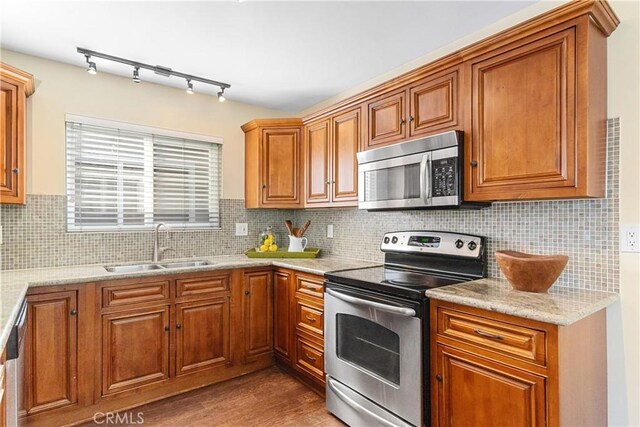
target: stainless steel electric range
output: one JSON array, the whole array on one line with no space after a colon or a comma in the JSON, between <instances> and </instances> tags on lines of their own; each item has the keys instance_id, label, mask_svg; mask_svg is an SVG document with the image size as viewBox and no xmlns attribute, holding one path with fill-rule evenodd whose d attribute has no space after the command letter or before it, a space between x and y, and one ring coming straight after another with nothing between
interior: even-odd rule
<instances>
[{"instance_id":1,"label":"stainless steel electric range","mask_svg":"<svg viewBox=\"0 0 640 427\"><path fill-rule=\"evenodd\" d=\"M429 424L430 395L429 390L429 306L424 290L486 277L486 241L484 237L466 234L432 231L404 231L386 233L380 247L385 254L384 266L325 273L325 344L326 406L329 411L348 424L354 426L420 426Z\"/></svg>"}]
</instances>

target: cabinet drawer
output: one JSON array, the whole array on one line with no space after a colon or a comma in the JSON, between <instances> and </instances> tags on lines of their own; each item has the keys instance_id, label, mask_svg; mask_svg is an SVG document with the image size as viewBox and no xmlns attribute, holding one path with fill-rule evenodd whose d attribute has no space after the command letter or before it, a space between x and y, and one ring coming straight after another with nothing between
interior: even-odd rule
<instances>
[{"instance_id":1,"label":"cabinet drawer","mask_svg":"<svg viewBox=\"0 0 640 427\"><path fill-rule=\"evenodd\" d=\"M228 292L230 289L230 277L228 273L223 275L219 275L193 278L179 279L176 280L176 297L205 296L222 292Z\"/></svg>"},{"instance_id":2,"label":"cabinet drawer","mask_svg":"<svg viewBox=\"0 0 640 427\"><path fill-rule=\"evenodd\" d=\"M323 309L306 304L303 300L298 299L296 302L296 324L298 328L311 332L320 336L320 338L323 334L324 317L323 316Z\"/></svg>"},{"instance_id":3,"label":"cabinet drawer","mask_svg":"<svg viewBox=\"0 0 640 427\"><path fill-rule=\"evenodd\" d=\"M296 367L301 370L321 380L324 380L324 353L320 346L305 339L300 336L296 336Z\"/></svg>"},{"instance_id":4,"label":"cabinet drawer","mask_svg":"<svg viewBox=\"0 0 640 427\"><path fill-rule=\"evenodd\" d=\"M162 302L169 299L170 295L169 286L170 281L159 281L139 283L135 283L123 285L107 285L102 288L102 308L123 306L140 303L157 302Z\"/></svg>"},{"instance_id":5,"label":"cabinet drawer","mask_svg":"<svg viewBox=\"0 0 640 427\"><path fill-rule=\"evenodd\" d=\"M296 291L302 294L318 298L323 300L324 292L324 282L323 278L319 277L316 278L307 276L296 275Z\"/></svg>"},{"instance_id":6,"label":"cabinet drawer","mask_svg":"<svg viewBox=\"0 0 640 427\"><path fill-rule=\"evenodd\" d=\"M482 317L463 312L438 307L437 320L437 334L461 341L512 357L534 362L546 367L546 335L545 331L528 328L497 320Z\"/></svg>"}]
</instances>

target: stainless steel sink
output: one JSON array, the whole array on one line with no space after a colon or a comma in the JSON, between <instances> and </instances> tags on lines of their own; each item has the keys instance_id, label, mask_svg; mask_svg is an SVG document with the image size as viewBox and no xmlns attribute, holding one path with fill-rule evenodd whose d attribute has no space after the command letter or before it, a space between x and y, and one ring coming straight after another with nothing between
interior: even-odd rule
<instances>
[{"instance_id":1,"label":"stainless steel sink","mask_svg":"<svg viewBox=\"0 0 640 427\"><path fill-rule=\"evenodd\" d=\"M106 266L104 267L107 272L116 273L126 273L156 270L184 268L204 266L209 265L208 261L198 260L200 261L171 262L159 264L132 264L126 265Z\"/></svg>"},{"instance_id":2,"label":"stainless steel sink","mask_svg":"<svg viewBox=\"0 0 640 427\"><path fill-rule=\"evenodd\" d=\"M128 265L106 266L104 267L107 272L118 273L125 273L145 271L154 270L161 270L165 267L155 264L136 264L134 265Z\"/></svg>"},{"instance_id":3,"label":"stainless steel sink","mask_svg":"<svg viewBox=\"0 0 640 427\"><path fill-rule=\"evenodd\" d=\"M163 267L168 269L177 268L181 268L196 267L209 265L209 261L188 261L184 262L174 262L159 264Z\"/></svg>"}]
</instances>

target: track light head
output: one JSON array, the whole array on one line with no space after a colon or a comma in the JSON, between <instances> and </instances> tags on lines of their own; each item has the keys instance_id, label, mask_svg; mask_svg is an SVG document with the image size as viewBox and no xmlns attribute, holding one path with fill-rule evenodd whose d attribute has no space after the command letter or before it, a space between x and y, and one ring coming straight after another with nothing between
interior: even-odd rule
<instances>
[{"instance_id":1,"label":"track light head","mask_svg":"<svg viewBox=\"0 0 640 427\"><path fill-rule=\"evenodd\" d=\"M139 77L139 67L135 67L133 71L133 77L132 79L134 83L140 83L141 81Z\"/></svg>"},{"instance_id":2,"label":"track light head","mask_svg":"<svg viewBox=\"0 0 640 427\"><path fill-rule=\"evenodd\" d=\"M97 71L96 64L90 60L91 58L91 56L87 54L86 56L85 54L86 61L88 65L87 72L92 75L98 74L97 73Z\"/></svg>"},{"instance_id":3,"label":"track light head","mask_svg":"<svg viewBox=\"0 0 640 427\"><path fill-rule=\"evenodd\" d=\"M192 84L190 79L187 79L187 86L186 93L192 95L190 94L194 94L193 88L193 84Z\"/></svg>"},{"instance_id":4,"label":"track light head","mask_svg":"<svg viewBox=\"0 0 640 427\"><path fill-rule=\"evenodd\" d=\"M224 95L224 86L217 94L219 102L221 102L221 103L226 101L226 97Z\"/></svg>"}]
</instances>

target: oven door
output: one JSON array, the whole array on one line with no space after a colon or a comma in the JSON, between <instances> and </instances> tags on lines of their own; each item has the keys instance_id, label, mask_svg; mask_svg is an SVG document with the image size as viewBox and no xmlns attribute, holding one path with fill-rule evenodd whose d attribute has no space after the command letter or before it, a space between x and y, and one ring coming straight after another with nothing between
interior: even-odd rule
<instances>
[{"instance_id":1,"label":"oven door","mask_svg":"<svg viewBox=\"0 0 640 427\"><path fill-rule=\"evenodd\" d=\"M328 284L325 295L325 370L328 377L348 387L413 425L423 425L422 376L422 323L419 303L407 301L405 305L396 299L388 299L359 290L345 289L339 286ZM351 405L349 399L342 399L343 405ZM333 393L333 389L327 388L327 394Z\"/></svg>"},{"instance_id":2,"label":"oven door","mask_svg":"<svg viewBox=\"0 0 640 427\"><path fill-rule=\"evenodd\" d=\"M382 209L415 208L431 206L430 183L431 168L430 164L431 151L414 154L371 162L358 165L359 202L357 206L361 209Z\"/></svg>"}]
</instances>

